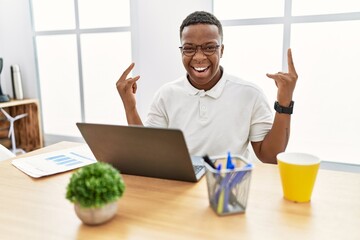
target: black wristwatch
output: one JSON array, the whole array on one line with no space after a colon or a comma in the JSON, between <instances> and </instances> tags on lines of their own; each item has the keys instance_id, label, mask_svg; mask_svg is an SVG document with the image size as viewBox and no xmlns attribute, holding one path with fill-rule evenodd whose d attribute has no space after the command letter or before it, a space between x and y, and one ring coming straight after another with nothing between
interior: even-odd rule
<instances>
[{"instance_id":1,"label":"black wristwatch","mask_svg":"<svg viewBox=\"0 0 360 240\"><path fill-rule=\"evenodd\" d=\"M277 112L279 113L292 114L293 112L294 101L291 101L290 105L287 107L281 106L278 101L275 101L274 108L276 111Z\"/></svg>"}]
</instances>

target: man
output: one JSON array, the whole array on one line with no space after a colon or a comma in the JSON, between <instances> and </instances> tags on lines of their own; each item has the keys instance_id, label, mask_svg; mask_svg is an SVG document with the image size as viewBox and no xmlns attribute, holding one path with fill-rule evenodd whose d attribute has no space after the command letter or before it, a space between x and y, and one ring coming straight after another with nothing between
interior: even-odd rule
<instances>
[{"instance_id":1,"label":"man","mask_svg":"<svg viewBox=\"0 0 360 240\"><path fill-rule=\"evenodd\" d=\"M210 13L199 11L191 14L184 20L180 28L182 62L187 72L186 76L162 86L156 94L146 121L145 126L175 128L182 129L191 155L219 155L224 154L228 151L248 157L248 145L250 141L256 156L264 163L276 163L276 155L286 149L290 133L290 123L293 104L292 97L297 79L297 74L295 70L290 49L288 51L288 73L279 72L275 74L267 74L268 77L273 79L278 89L275 106L276 112L274 120L271 110L263 93L257 86L233 76L226 74L220 64L220 59L224 51L222 26L218 19ZM125 108L128 125L143 125L137 111L135 98L136 88L136 83L140 77L127 78L127 76L134 67L134 62L124 72L116 84Z\"/></svg>"}]
</instances>

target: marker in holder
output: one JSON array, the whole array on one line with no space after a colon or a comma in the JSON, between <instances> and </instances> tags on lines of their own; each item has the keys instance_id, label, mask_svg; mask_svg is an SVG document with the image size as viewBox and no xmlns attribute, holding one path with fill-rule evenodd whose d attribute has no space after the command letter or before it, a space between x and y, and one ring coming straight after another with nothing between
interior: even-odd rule
<instances>
[{"instance_id":1,"label":"marker in holder","mask_svg":"<svg viewBox=\"0 0 360 240\"><path fill-rule=\"evenodd\" d=\"M215 169L205 162L207 183L209 202L212 209L219 215L225 215L239 213L244 213L246 209L251 177L253 166L241 157L236 155L230 158L230 154L228 157L217 159L216 158L215 165L229 166L229 162L230 160L234 167L219 170L220 168Z\"/></svg>"}]
</instances>

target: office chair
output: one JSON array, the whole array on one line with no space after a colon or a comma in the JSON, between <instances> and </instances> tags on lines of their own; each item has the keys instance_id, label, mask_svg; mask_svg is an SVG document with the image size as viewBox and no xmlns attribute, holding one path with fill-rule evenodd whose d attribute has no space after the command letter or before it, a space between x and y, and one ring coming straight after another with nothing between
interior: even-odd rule
<instances>
[{"instance_id":1,"label":"office chair","mask_svg":"<svg viewBox=\"0 0 360 240\"><path fill-rule=\"evenodd\" d=\"M14 117L11 117L4 109L0 108L1 111L5 116L10 123L9 133L8 137L11 138L12 146L12 153L16 155L18 153L26 153L23 149L19 148L16 147L15 133L14 130L14 123L15 121L25 117L28 115L27 113L21 114Z\"/></svg>"},{"instance_id":2,"label":"office chair","mask_svg":"<svg viewBox=\"0 0 360 240\"><path fill-rule=\"evenodd\" d=\"M10 158L15 157L15 154L13 153L8 149L7 148L0 144L0 161L5 160Z\"/></svg>"}]
</instances>

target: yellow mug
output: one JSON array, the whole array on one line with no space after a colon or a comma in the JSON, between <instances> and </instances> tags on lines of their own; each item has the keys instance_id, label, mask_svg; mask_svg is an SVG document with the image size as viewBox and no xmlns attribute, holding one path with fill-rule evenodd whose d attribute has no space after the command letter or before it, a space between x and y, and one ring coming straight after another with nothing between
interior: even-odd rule
<instances>
[{"instance_id":1,"label":"yellow mug","mask_svg":"<svg viewBox=\"0 0 360 240\"><path fill-rule=\"evenodd\" d=\"M320 164L320 159L316 156L310 154L304 153L292 153L282 152L277 155L277 160L280 173L284 197L285 199L296 202L308 202L310 201L317 174Z\"/></svg>"}]
</instances>

